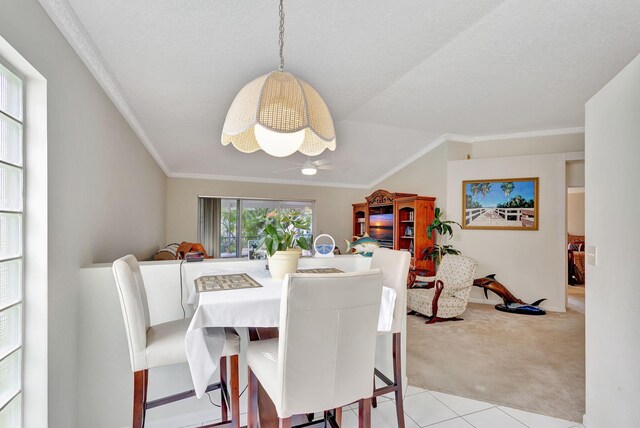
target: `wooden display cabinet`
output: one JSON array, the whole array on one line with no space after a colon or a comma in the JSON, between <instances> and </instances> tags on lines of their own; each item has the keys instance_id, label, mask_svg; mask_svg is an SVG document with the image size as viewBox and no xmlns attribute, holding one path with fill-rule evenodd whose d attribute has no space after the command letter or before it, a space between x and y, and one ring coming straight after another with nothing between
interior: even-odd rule
<instances>
[{"instance_id":1,"label":"wooden display cabinet","mask_svg":"<svg viewBox=\"0 0 640 428\"><path fill-rule=\"evenodd\" d=\"M385 214L389 214L393 215L394 211L393 202L395 198L402 197L415 196L414 194L404 193L392 193L382 189L378 189L370 195L365 198L366 202L353 204L353 217L352 224L353 236L361 236L370 232L370 215ZM391 238L390 247L393 243ZM364 222L364 228L362 225Z\"/></svg>"},{"instance_id":2,"label":"wooden display cabinet","mask_svg":"<svg viewBox=\"0 0 640 428\"><path fill-rule=\"evenodd\" d=\"M435 266L433 261L427 260L422 260L423 256L422 252L427 248L434 245L433 235L431 240L427 235L427 227L434 220L435 201L434 197L413 196L394 199L394 249L410 251L414 260L414 268L426 272L430 275L435 274Z\"/></svg>"},{"instance_id":3,"label":"wooden display cabinet","mask_svg":"<svg viewBox=\"0 0 640 428\"><path fill-rule=\"evenodd\" d=\"M380 189L367 196L365 203L353 204L353 236L362 236L365 232L374 237L371 232L371 219L381 215L392 216L392 237L388 240L380 240L382 246L399 250L404 250L412 253L412 265L424 275L435 275L435 266L433 262L428 260L422 260L422 251L434 244L433 239L428 239L426 230L428 226L434 219L435 197L427 197L406 193L393 193Z\"/></svg>"}]
</instances>

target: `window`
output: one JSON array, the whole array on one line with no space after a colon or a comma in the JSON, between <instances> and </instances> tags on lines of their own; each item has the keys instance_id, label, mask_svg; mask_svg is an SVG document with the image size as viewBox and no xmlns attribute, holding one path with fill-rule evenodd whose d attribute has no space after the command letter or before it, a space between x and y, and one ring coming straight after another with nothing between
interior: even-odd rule
<instances>
[{"instance_id":1,"label":"window","mask_svg":"<svg viewBox=\"0 0 640 428\"><path fill-rule=\"evenodd\" d=\"M22 402L22 326L23 256L22 252L23 230L23 81L0 63L0 426L21 426Z\"/></svg>"},{"instance_id":2,"label":"window","mask_svg":"<svg viewBox=\"0 0 640 428\"><path fill-rule=\"evenodd\" d=\"M313 228L313 217L314 201L296 201L264 199L225 198L209 197L199 197L199 240L209 254L219 258L247 257L260 239L260 233L267 220L267 214L274 211L297 211L309 216L312 226L310 232L302 235L311 240Z\"/></svg>"}]
</instances>

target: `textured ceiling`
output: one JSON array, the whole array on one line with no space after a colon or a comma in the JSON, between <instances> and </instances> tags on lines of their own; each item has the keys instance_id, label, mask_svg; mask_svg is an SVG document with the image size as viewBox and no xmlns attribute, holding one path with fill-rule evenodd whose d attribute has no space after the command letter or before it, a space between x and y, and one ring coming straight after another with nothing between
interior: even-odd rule
<instances>
[{"instance_id":1,"label":"textured ceiling","mask_svg":"<svg viewBox=\"0 0 640 428\"><path fill-rule=\"evenodd\" d=\"M406 0L402 2L362 0L286 0L285 68L314 86L324 97L336 121L338 150L320 157L331 157L338 168L305 178L297 170L273 173L290 165L259 152L247 156L219 143L222 124L232 99L245 83L277 67L277 43L278 13L276 0L109 0L67 0L121 89L154 150L171 174L187 174L273 180L298 180L365 185L410 157L443 133L486 135L582 126L583 104L640 51L640 1L518 0ZM299 155L286 160L305 160Z\"/></svg>"}]
</instances>

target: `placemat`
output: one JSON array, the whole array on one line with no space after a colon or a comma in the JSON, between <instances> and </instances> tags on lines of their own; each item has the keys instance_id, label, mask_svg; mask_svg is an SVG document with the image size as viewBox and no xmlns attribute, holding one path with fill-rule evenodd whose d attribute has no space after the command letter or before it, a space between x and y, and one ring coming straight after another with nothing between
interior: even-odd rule
<instances>
[{"instance_id":1,"label":"placemat","mask_svg":"<svg viewBox=\"0 0 640 428\"><path fill-rule=\"evenodd\" d=\"M295 272L300 273L344 273L344 272L338 269L334 268L310 268L306 269L299 269Z\"/></svg>"},{"instance_id":2,"label":"placemat","mask_svg":"<svg viewBox=\"0 0 640 428\"><path fill-rule=\"evenodd\" d=\"M262 285L257 282L246 273L242 273L238 274L234 274L212 275L202 276L194 280L197 293L203 292L229 290L233 290L262 287Z\"/></svg>"}]
</instances>

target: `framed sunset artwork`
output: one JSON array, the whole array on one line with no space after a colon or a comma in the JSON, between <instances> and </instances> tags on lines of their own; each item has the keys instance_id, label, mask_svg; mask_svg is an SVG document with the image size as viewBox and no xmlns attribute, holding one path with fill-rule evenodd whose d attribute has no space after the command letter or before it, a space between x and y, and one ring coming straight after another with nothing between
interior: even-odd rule
<instances>
[{"instance_id":1,"label":"framed sunset artwork","mask_svg":"<svg viewBox=\"0 0 640 428\"><path fill-rule=\"evenodd\" d=\"M462 182L462 228L467 229L510 230L538 230L538 178L511 178L505 179L468 180Z\"/></svg>"}]
</instances>

